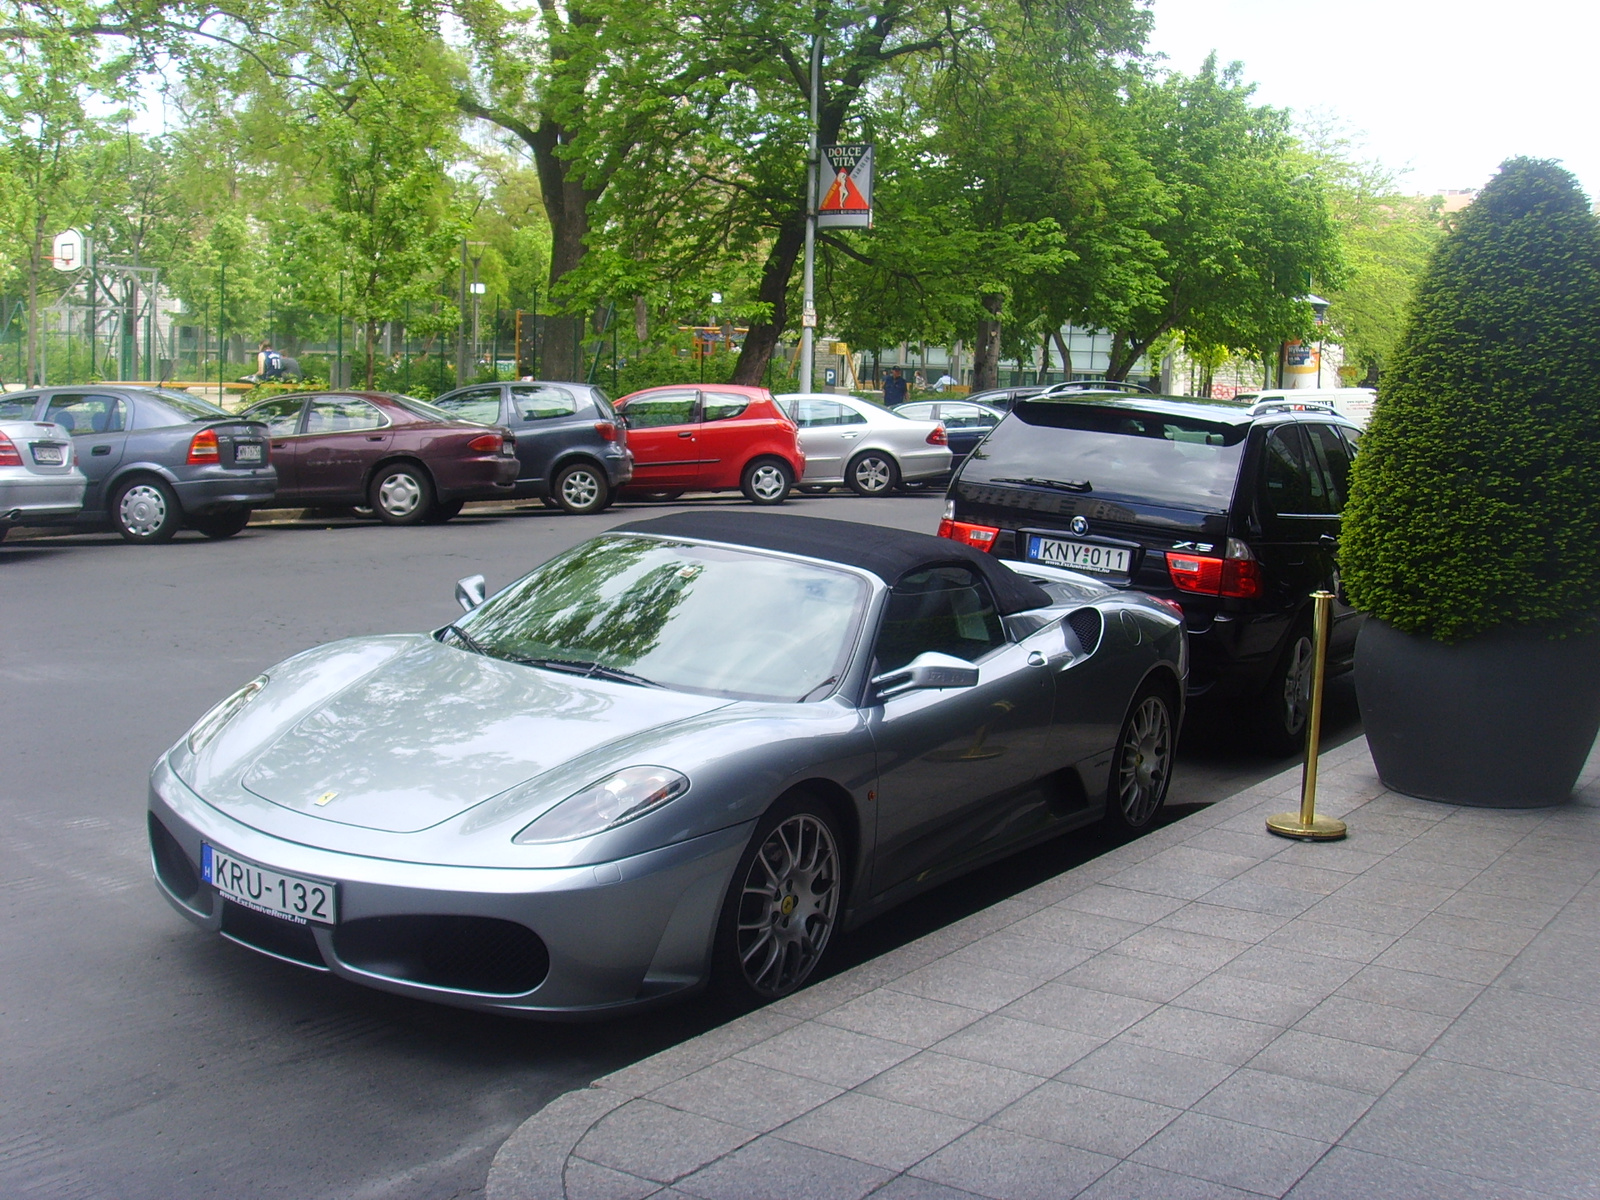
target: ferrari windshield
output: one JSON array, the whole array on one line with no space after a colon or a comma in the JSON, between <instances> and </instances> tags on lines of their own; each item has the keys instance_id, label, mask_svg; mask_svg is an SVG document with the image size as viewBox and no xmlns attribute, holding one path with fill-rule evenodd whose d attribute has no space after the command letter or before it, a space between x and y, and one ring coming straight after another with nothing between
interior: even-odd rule
<instances>
[{"instance_id":1,"label":"ferrari windshield","mask_svg":"<svg viewBox=\"0 0 1600 1200\"><path fill-rule=\"evenodd\" d=\"M828 696L844 670L870 596L866 582L850 572L753 551L635 536L609 535L584 543L532 571L465 617L443 639L467 649L541 668L739 699L796 702Z\"/></svg>"}]
</instances>

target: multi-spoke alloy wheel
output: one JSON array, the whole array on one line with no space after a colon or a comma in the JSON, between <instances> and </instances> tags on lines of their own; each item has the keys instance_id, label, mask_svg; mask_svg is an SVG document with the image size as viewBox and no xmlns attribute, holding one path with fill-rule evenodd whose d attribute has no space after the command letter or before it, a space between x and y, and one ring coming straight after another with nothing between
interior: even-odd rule
<instances>
[{"instance_id":1,"label":"multi-spoke alloy wheel","mask_svg":"<svg viewBox=\"0 0 1600 1200\"><path fill-rule=\"evenodd\" d=\"M555 492L558 505L569 514L584 514L597 512L606 507L609 499L609 487L603 475L595 468L587 464L576 464L566 468L557 475L555 482Z\"/></svg>"},{"instance_id":2,"label":"multi-spoke alloy wheel","mask_svg":"<svg viewBox=\"0 0 1600 1200\"><path fill-rule=\"evenodd\" d=\"M1311 631L1301 628L1291 635L1263 692L1255 702L1255 724L1260 748L1269 753L1283 755L1294 753L1301 748L1308 724L1313 667Z\"/></svg>"},{"instance_id":3,"label":"multi-spoke alloy wheel","mask_svg":"<svg viewBox=\"0 0 1600 1200\"><path fill-rule=\"evenodd\" d=\"M825 951L835 925L840 889L840 859L834 834L825 821L809 811L800 811L783 819L767 833L742 876L734 900L733 948L743 980L748 989L766 1000L783 996L801 986L810 976Z\"/></svg>"},{"instance_id":4,"label":"multi-spoke alloy wheel","mask_svg":"<svg viewBox=\"0 0 1600 1200\"><path fill-rule=\"evenodd\" d=\"M1303 731L1309 716L1312 675L1312 644L1309 636L1302 635L1296 637L1289 649L1289 661L1285 674L1282 692L1282 720L1284 731L1291 735L1298 735Z\"/></svg>"},{"instance_id":5,"label":"multi-spoke alloy wheel","mask_svg":"<svg viewBox=\"0 0 1600 1200\"><path fill-rule=\"evenodd\" d=\"M793 485L793 476L787 464L775 459L763 459L751 464L745 469L741 489L748 500L758 505L773 505L783 503Z\"/></svg>"},{"instance_id":6,"label":"multi-spoke alloy wheel","mask_svg":"<svg viewBox=\"0 0 1600 1200\"><path fill-rule=\"evenodd\" d=\"M869 497L883 496L893 490L899 482L899 472L894 461L882 453L870 451L859 456L851 462L848 472L848 485L859 495Z\"/></svg>"},{"instance_id":7,"label":"multi-spoke alloy wheel","mask_svg":"<svg viewBox=\"0 0 1600 1200\"><path fill-rule=\"evenodd\" d=\"M1162 693L1151 691L1137 698L1124 724L1116 757L1107 817L1115 824L1127 830L1143 829L1150 824L1164 800L1169 784L1174 745L1174 730L1170 704Z\"/></svg>"}]
</instances>

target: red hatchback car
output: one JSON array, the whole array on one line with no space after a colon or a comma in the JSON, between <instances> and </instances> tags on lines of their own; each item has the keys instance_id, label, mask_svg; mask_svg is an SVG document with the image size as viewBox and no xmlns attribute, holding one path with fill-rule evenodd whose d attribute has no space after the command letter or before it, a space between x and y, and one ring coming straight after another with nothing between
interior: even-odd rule
<instances>
[{"instance_id":1,"label":"red hatchback car","mask_svg":"<svg viewBox=\"0 0 1600 1200\"><path fill-rule=\"evenodd\" d=\"M625 494L695 491L740 490L753 504L780 505L804 470L805 458L797 442L797 428L765 388L719 385L712 387L669 386L647 389L631 394L613 405L627 422L627 444L634 457L634 474Z\"/></svg>"},{"instance_id":2,"label":"red hatchback car","mask_svg":"<svg viewBox=\"0 0 1600 1200\"><path fill-rule=\"evenodd\" d=\"M519 465L510 431L465 421L410 397L370 392L288 394L267 399L244 411L248 419L266 422L270 437L270 458L278 477L275 506L370 506L379 519L393 526L443 521L456 516L465 501L511 498Z\"/></svg>"}]
</instances>

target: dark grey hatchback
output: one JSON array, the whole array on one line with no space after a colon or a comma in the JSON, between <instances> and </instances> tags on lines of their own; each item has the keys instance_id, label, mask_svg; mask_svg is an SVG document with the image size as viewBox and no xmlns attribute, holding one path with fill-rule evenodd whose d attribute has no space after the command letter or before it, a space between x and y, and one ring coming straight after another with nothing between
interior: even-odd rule
<instances>
[{"instance_id":1,"label":"dark grey hatchback","mask_svg":"<svg viewBox=\"0 0 1600 1200\"><path fill-rule=\"evenodd\" d=\"M1309 696L1311 652L1310 593L1323 588L1336 594L1328 660L1330 673L1350 667L1360 619L1340 595L1336 556L1342 504L1360 430L1335 412L1309 405L1254 406L1189 398L1087 393L1021 400L965 462L951 486L940 534L1007 558L1067 567L1174 602L1182 608L1191 651L1189 693L1245 701L1260 746L1278 754L1292 751L1304 736Z\"/></svg>"},{"instance_id":2,"label":"dark grey hatchback","mask_svg":"<svg viewBox=\"0 0 1600 1200\"><path fill-rule=\"evenodd\" d=\"M617 489L632 479L633 459L627 448L626 430L600 388L578 383L525 381L512 383L474 385L446 393L430 403L465 420L509 428L514 434L519 467L514 498L538 497L572 514L597 513L610 505Z\"/></svg>"},{"instance_id":3,"label":"dark grey hatchback","mask_svg":"<svg viewBox=\"0 0 1600 1200\"><path fill-rule=\"evenodd\" d=\"M277 474L270 463L266 425L243 419L185 393L154 388L91 384L29 390L0 397L0 416L53 422L72 432L79 467L88 479L82 511L71 516L40 520L40 524L116 529L128 542L157 543L169 540L186 525L213 539L233 536L248 524L251 508L271 502L277 489Z\"/></svg>"}]
</instances>

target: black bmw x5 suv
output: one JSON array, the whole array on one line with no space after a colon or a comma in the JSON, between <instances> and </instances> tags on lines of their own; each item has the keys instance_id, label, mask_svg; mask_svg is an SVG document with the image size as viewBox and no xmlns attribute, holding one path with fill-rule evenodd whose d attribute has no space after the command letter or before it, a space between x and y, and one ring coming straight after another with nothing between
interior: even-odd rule
<instances>
[{"instance_id":1,"label":"black bmw x5 suv","mask_svg":"<svg viewBox=\"0 0 1600 1200\"><path fill-rule=\"evenodd\" d=\"M1189 398L1090 393L1022 400L969 457L951 484L940 534L1009 558L1062 565L1181 605L1190 642L1190 696L1244 702L1263 750L1292 752L1303 740L1309 706L1312 591L1325 588L1340 596L1336 557L1341 509L1360 430L1331 410L1308 405L1254 406ZM1340 599L1334 601L1327 669L1332 674L1350 667L1361 616Z\"/></svg>"}]
</instances>

